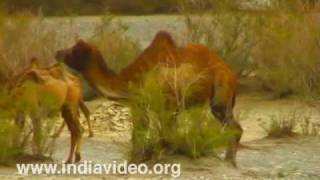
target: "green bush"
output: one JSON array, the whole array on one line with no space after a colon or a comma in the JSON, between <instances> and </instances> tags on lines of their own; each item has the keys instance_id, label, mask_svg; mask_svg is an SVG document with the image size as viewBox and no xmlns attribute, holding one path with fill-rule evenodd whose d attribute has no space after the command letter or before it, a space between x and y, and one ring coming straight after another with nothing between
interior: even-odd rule
<instances>
[{"instance_id":1,"label":"green bush","mask_svg":"<svg viewBox=\"0 0 320 180\"><path fill-rule=\"evenodd\" d=\"M55 129L55 125L57 121L57 117L59 110L56 99L50 94L39 93L39 86L29 81L25 81L18 88L14 88L10 92L2 91L0 95L1 102L0 107L0 120L2 125L0 129L0 141L1 145L0 150L0 164L10 164L10 162L15 160L16 156L20 154L27 154L31 153L36 157L49 156L53 153L55 139L50 137ZM20 124L16 123L16 119L20 116L25 118L24 128L21 130ZM29 114L37 118L37 121L33 121L29 118ZM33 138L31 140L30 138L32 134ZM32 148L32 152L28 151Z\"/></svg>"},{"instance_id":2,"label":"green bush","mask_svg":"<svg viewBox=\"0 0 320 180\"><path fill-rule=\"evenodd\" d=\"M19 133L18 127L14 124L12 123L12 119L3 118L3 115L0 120L1 124L2 124L0 128L0 141L1 145L0 150L0 164L5 165L9 164L9 163L15 156L23 151L23 149L17 145L15 141L17 140L16 138ZM0 114L4 113L0 111Z\"/></svg>"},{"instance_id":3,"label":"green bush","mask_svg":"<svg viewBox=\"0 0 320 180\"><path fill-rule=\"evenodd\" d=\"M17 126L13 122L13 112L10 107L12 106L10 100L6 94L8 93L1 89L0 94L0 98L1 102L0 107L0 121L1 125L0 130L0 145L1 143L0 152L0 164L5 165L9 164L9 162L15 155L19 154L22 150L22 148L16 143L19 132L19 130Z\"/></svg>"},{"instance_id":4,"label":"green bush","mask_svg":"<svg viewBox=\"0 0 320 180\"><path fill-rule=\"evenodd\" d=\"M48 93L44 93L39 85L33 82L25 81L17 88L12 90L10 99L14 104L13 108L14 116L21 112L30 117L35 119L35 122L31 119L26 118L30 125L33 134L33 138L31 142L33 152L32 153L37 156L51 155L54 147L53 144L55 139L51 139L51 135L55 129L55 125L59 116L60 108L57 99L52 94ZM28 126L26 126L26 131L28 131Z\"/></svg>"},{"instance_id":5,"label":"green bush","mask_svg":"<svg viewBox=\"0 0 320 180\"><path fill-rule=\"evenodd\" d=\"M146 75L144 83L140 86L136 85L131 87L131 94L130 105L133 122L131 159L135 161L158 160L165 153L180 153L195 158L213 152L214 148L224 145L233 134L231 130L223 128L221 126L210 113L208 106L204 105L200 105L191 107L186 107L183 102L187 100L194 90L197 83L195 79L200 78L195 74L189 74L188 80L184 79L174 79L175 82L165 80L171 79L171 77L167 78L163 76L163 71L166 71L166 68L157 68ZM169 82L178 85L179 89L174 89L177 96L170 96L167 91L170 86ZM185 72L189 72L185 67L173 71ZM189 83L194 82L192 85L183 84L180 87L181 82ZM164 73L171 76L175 73Z\"/></svg>"}]
</instances>

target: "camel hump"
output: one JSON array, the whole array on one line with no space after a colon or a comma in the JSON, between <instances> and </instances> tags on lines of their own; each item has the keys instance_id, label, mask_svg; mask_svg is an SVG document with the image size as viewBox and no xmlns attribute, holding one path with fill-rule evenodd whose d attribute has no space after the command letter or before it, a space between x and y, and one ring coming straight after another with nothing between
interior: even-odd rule
<instances>
[{"instance_id":1,"label":"camel hump","mask_svg":"<svg viewBox=\"0 0 320 180\"><path fill-rule=\"evenodd\" d=\"M162 30L158 32L157 33L155 37L157 40L157 38L160 39L168 39L173 37L171 35L168 31Z\"/></svg>"},{"instance_id":2,"label":"camel hump","mask_svg":"<svg viewBox=\"0 0 320 180\"><path fill-rule=\"evenodd\" d=\"M189 49L192 49L196 51L204 51L209 52L210 50L207 46L200 44L192 43L188 43L185 47Z\"/></svg>"},{"instance_id":3,"label":"camel hump","mask_svg":"<svg viewBox=\"0 0 320 180\"><path fill-rule=\"evenodd\" d=\"M162 30L160 31L156 34L154 39L153 40L152 44L155 45L166 44L173 45L175 47L176 45L171 34L167 31Z\"/></svg>"}]
</instances>

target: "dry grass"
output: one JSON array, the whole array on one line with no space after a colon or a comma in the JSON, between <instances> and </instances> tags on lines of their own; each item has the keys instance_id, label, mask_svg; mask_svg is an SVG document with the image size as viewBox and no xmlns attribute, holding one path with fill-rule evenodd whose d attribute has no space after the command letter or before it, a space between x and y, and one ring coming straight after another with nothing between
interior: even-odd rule
<instances>
[{"instance_id":1,"label":"dry grass","mask_svg":"<svg viewBox=\"0 0 320 180\"><path fill-rule=\"evenodd\" d=\"M283 12L284 13L279 12L277 16L273 16L264 18L260 35L259 52L256 57L259 61L258 72L258 76L264 83L265 87L273 93L277 97L281 97L292 93L309 96L315 93L318 93L320 89L319 83L317 82L320 77L320 63L318 60L320 57L319 35L320 31L320 26L316 24L317 18L311 14Z\"/></svg>"},{"instance_id":2,"label":"dry grass","mask_svg":"<svg viewBox=\"0 0 320 180\"><path fill-rule=\"evenodd\" d=\"M201 9L201 6L205 6L206 2L203 0L204 4L198 3L192 3L181 7L181 13L184 14L184 21L187 28L187 32L185 42L191 42L204 44L211 48L216 49L225 62L230 65L237 74L241 76L247 76L254 69L254 64L251 56L253 48L256 46L257 41L255 34L257 19L249 14L230 10L232 1L214 2L214 8L210 11L205 11L196 15L189 13L196 9Z\"/></svg>"},{"instance_id":3,"label":"dry grass","mask_svg":"<svg viewBox=\"0 0 320 180\"><path fill-rule=\"evenodd\" d=\"M0 74L1 86L5 85L10 78L20 73L29 64L32 57L37 57L42 65L47 65L55 62L54 58L54 54L56 50L67 45L68 40L73 39L72 27L71 29L58 32L41 17L35 17L28 14L23 14L12 17L1 16L0 30L1 34L0 41ZM5 90L1 92L1 106L0 110L1 118L1 128L0 133L2 138L1 139L0 157L1 163L7 163L18 154L23 153L27 153L30 146L37 147L33 148L36 155L50 155L55 147L53 146L54 140L50 136L55 124L57 118L42 116L40 125L41 127L37 134L36 141L30 141L32 129L31 120L27 117L25 127L22 132L13 121L21 111L19 110L27 111L26 114L36 111L44 115L47 108L53 110L50 107L53 103L49 97L43 96L43 101L46 101L48 106L43 106L42 109L32 109L32 102L28 101L35 90L34 86L27 86L22 93L21 92L18 100L8 94L13 92L6 92Z\"/></svg>"},{"instance_id":4,"label":"dry grass","mask_svg":"<svg viewBox=\"0 0 320 180\"><path fill-rule=\"evenodd\" d=\"M125 67L131 63L140 51L140 47L139 47L138 43L132 40L125 35L128 28L126 25L118 21L116 21L112 15L107 13L106 15L101 17L101 24L96 27L94 35L91 40L95 45L97 45L99 49L102 53L111 69L112 69L118 72Z\"/></svg>"},{"instance_id":5,"label":"dry grass","mask_svg":"<svg viewBox=\"0 0 320 180\"><path fill-rule=\"evenodd\" d=\"M272 9L269 13L251 13L244 11L233 11L232 8L233 1L226 0L218 4L210 11L204 11L195 15L190 13L194 9L201 9L202 3L192 3L182 6L182 12L185 16L185 22L187 29L187 35L185 41L205 44L210 47L217 49L219 53L226 63L230 64L234 71L241 77L252 75L258 78L262 83L264 88L270 91L276 97L284 97L290 94L297 94L303 97L315 95L320 93L320 87L317 81L320 77L320 65L318 60L320 57L320 28L319 23L314 23L319 21L318 15L297 1L283 1L279 4L275 3Z\"/></svg>"},{"instance_id":6,"label":"dry grass","mask_svg":"<svg viewBox=\"0 0 320 180\"><path fill-rule=\"evenodd\" d=\"M300 128L302 132L302 135L307 136L320 136L320 123L312 122L310 119L310 117L305 117L299 124Z\"/></svg>"},{"instance_id":7,"label":"dry grass","mask_svg":"<svg viewBox=\"0 0 320 180\"><path fill-rule=\"evenodd\" d=\"M267 138L278 138L293 137L297 135L296 130L298 124L301 120L301 117L303 117L296 112L298 111L292 111L294 112L284 113L279 113L275 115L270 116L269 121L269 123L267 125L263 124L261 126L265 131L267 135Z\"/></svg>"},{"instance_id":8,"label":"dry grass","mask_svg":"<svg viewBox=\"0 0 320 180\"><path fill-rule=\"evenodd\" d=\"M62 47L65 47L69 42L73 42L74 36L71 28L68 30L59 31L59 34L56 29L48 24L42 17L35 17L28 14L24 14L11 17L4 16L1 20L0 27L1 36L0 39L0 65L0 73L1 79L5 80L20 72L25 66L29 64L32 57L37 57L42 65L49 64L54 62L54 55L55 51Z\"/></svg>"}]
</instances>

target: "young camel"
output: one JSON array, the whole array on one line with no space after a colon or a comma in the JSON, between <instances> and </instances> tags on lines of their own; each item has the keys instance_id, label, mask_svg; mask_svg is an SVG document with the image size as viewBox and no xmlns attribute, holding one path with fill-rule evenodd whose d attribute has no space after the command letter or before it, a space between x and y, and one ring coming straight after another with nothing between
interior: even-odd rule
<instances>
[{"instance_id":1,"label":"young camel","mask_svg":"<svg viewBox=\"0 0 320 180\"><path fill-rule=\"evenodd\" d=\"M144 74L159 64L163 64L167 67L172 67L177 68L184 64L191 64L197 73L204 73L206 76L197 82L200 86L187 101L189 106L200 103L204 103L209 99L212 113L221 123L233 129L238 132L230 141L226 153L225 159L236 167L236 154L243 131L240 125L235 119L233 113L233 108L235 103L237 83L237 79L235 75L231 70L218 56L214 51L202 45L194 44L189 44L183 47L178 47L173 40L170 34L164 31L160 31L155 37L151 44L129 65L123 69L120 73L116 73L109 68L98 49L94 46L81 40L75 44L72 48L57 51L56 56L56 60L62 60L65 64L81 73L85 77L92 87L102 94L106 92L107 97L111 91L113 96L118 96L122 97L127 91L128 83L140 83Z\"/></svg>"},{"instance_id":2,"label":"young camel","mask_svg":"<svg viewBox=\"0 0 320 180\"><path fill-rule=\"evenodd\" d=\"M33 61L32 65L15 78L15 82L11 88L10 97L12 97L14 102L24 103L29 106L28 110L17 108L17 113L21 118L17 122L23 129L24 118L27 113L31 118L34 131L33 138L34 142L39 142L39 137L41 137L39 129L41 128L40 118L54 112L58 109L60 111L65 123L66 123L71 135L71 145L69 155L65 163L72 163L75 155L74 163L81 160L80 152L83 129L79 121L79 108L89 117L88 111L82 101L82 91L80 81L78 78L68 73L59 65L46 68L41 68ZM47 106L45 100L49 97L54 99L54 105ZM26 86L31 83L32 85L32 91L27 91ZM39 144L34 144L38 150L39 148Z\"/></svg>"},{"instance_id":3,"label":"young camel","mask_svg":"<svg viewBox=\"0 0 320 180\"><path fill-rule=\"evenodd\" d=\"M68 83L74 84L74 87L78 86L79 82L80 83L79 79L67 71L58 63L51 66L44 67L40 67L37 59L32 57L31 61L31 65L23 70L22 72L12 78L9 85L9 90L13 88L24 76L26 74L32 70L33 69L37 69L38 71L42 71L46 73L48 73L53 77L62 80L70 82ZM93 137L94 135L91 124L90 119L90 111L81 98L81 100L79 103L80 110L82 111L86 120L88 127L89 134L88 137ZM15 119L16 123L19 124L20 128L22 127L25 120L25 116L21 113L18 113L16 118ZM64 121L60 127L59 127L57 132L52 136L54 137L59 137L65 126L65 122ZM82 89L79 90L82 92Z\"/></svg>"}]
</instances>

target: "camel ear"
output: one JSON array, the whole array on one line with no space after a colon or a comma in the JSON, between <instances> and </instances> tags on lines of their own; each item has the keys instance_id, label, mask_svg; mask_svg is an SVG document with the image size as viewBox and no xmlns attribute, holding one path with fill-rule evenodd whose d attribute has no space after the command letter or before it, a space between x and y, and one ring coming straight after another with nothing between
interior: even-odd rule
<instances>
[{"instance_id":1,"label":"camel ear","mask_svg":"<svg viewBox=\"0 0 320 180\"><path fill-rule=\"evenodd\" d=\"M73 48L73 51L74 55L78 56L77 59L78 59L88 56L89 53L90 55L90 45L86 42L84 40L80 39Z\"/></svg>"},{"instance_id":2,"label":"camel ear","mask_svg":"<svg viewBox=\"0 0 320 180\"><path fill-rule=\"evenodd\" d=\"M87 42L82 39L79 39L76 44L77 47L85 47L89 45L86 43Z\"/></svg>"}]
</instances>

